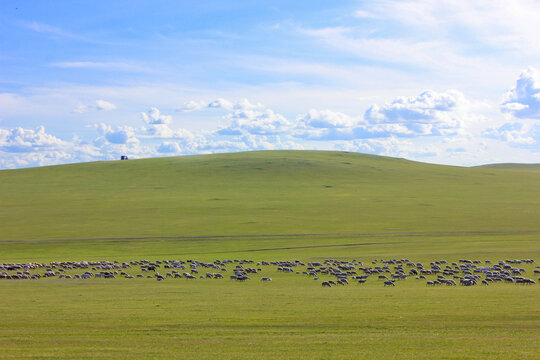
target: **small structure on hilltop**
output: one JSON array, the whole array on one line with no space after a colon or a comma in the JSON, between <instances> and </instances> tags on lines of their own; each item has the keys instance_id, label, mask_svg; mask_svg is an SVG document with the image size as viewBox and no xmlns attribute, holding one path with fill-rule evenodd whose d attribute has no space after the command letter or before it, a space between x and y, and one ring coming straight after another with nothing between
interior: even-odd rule
<instances>
[{"instance_id":1,"label":"small structure on hilltop","mask_svg":"<svg viewBox=\"0 0 540 360\"><path fill-rule=\"evenodd\" d=\"M124 155L122 155L120 160L128 160L128 156Z\"/></svg>"}]
</instances>

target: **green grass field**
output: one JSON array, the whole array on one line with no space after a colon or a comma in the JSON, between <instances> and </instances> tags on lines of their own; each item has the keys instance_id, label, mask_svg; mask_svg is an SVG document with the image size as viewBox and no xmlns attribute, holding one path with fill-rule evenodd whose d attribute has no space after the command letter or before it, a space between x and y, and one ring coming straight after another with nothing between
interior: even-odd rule
<instances>
[{"instance_id":1,"label":"green grass field","mask_svg":"<svg viewBox=\"0 0 540 360\"><path fill-rule=\"evenodd\" d=\"M537 264L525 266L529 277L540 261L540 166L499 165L473 168L448 167L353 153L303 151L275 151L106 162L0 171L0 263L97 260L190 259L316 260L325 258L356 259L366 262L376 259L405 258L426 263L436 260L534 258ZM196 359L361 359L472 359L537 359L540 352L540 285L495 284L485 287L426 287L425 282L408 279L389 289L377 281L323 289L318 282L300 275L280 273L270 268L266 273L274 279L271 283L210 280L93 279L89 280L0 280L0 359L104 359L164 359L190 357Z\"/></svg>"}]
</instances>

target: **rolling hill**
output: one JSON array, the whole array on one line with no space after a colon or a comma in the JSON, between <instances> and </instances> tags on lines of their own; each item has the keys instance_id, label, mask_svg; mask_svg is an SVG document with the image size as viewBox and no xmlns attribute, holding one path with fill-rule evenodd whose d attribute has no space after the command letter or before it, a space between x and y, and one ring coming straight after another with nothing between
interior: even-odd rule
<instances>
[{"instance_id":1,"label":"rolling hill","mask_svg":"<svg viewBox=\"0 0 540 360\"><path fill-rule=\"evenodd\" d=\"M393 158L353 153L317 151L261 151L253 152L87 163L0 171L0 240L158 237L179 236L297 234L395 232L524 231L540 229L540 173L537 165L519 166L502 165L467 168L428 164Z\"/></svg>"}]
</instances>

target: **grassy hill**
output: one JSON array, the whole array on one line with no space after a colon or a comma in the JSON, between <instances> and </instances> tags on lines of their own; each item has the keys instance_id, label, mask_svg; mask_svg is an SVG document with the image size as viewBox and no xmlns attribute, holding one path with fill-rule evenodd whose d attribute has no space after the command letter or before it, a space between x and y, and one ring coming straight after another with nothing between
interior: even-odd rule
<instances>
[{"instance_id":1,"label":"grassy hill","mask_svg":"<svg viewBox=\"0 0 540 360\"><path fill-rule=\"evenodd\" d=\"M479 166L479 168L483 168L488 169L488 168L493 169L517 170L521 171L525 170L530 171L540 171L540 164L535 164L515 163L502 163L498 164L491 164Z\"/></svg>"},{"instance_id":2,"label":"grassy hill","mask_svg":"<svg viewBox=\"0 0 540 360\"><path fill-rule=\"evenodd\" d=\"M180 236L288 234L429 231L477 231L540 230L540 173L537 166L498 166L467 168L427 164L392 158L354 153L315 151L264 151L213 155L190 156L89 163L0 171L0 240Z\"/></svg>"}]
</instances>

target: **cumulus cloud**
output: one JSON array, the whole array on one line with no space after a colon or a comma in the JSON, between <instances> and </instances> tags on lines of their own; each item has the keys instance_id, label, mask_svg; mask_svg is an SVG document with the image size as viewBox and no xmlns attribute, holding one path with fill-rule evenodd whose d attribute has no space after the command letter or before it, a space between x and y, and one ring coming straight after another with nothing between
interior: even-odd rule
<instances>
[{"instance_id":1,"label":"cumulus cloud","mask_svg":"<svg viewBox=\"0 0 540 360\"><path fill-rule=\"evenodd\" d=\"M111 143L120 144L125 144L129 141L130 137L129 133L127 131L123 130L120 130L116 131L112 131L105 134L106 139Z\"/></svg>"},{"instance_id":2,"label":"cumulus cloud","mask_svg":"<svg viewBox=\"0 0 540 360\"><path fill-rule=\"evenodd\" d=\"M148 124L153 124L151 125L160 124L170 124L173 118L169 115L164 115L160 113L159 109L152 107L149 111L145 113L141 113L142 119Z\"/></svg>"},{"instance_id":3,"label":"cumulus cloud","mask_svg":"<svg viewBox=\"0 0 540 360\"><path fill-rule=\"evenodd\" d=\"M24 152L32 152L47 149L61 148L65 147L67 143L56 137L45 132L44 126L41 126L36 129L26 129L19 127L9 130L5 129L1 129L0 134L0 147L2 151L15 153Z\"/></svg>"},{"instance_id":4,"label":"cumulus cloud","mask_svg":"<svg viewBox=\"0 0 540 360\"><path fill-rule=\"evenodd\" d=\"M366 139L375 138L429 136L439 136L464 133L467 125L476 121L480 117L471 111L471 105L461 92L451 90L440 94L428 89L417 96L407 97L399 97L381 106L375 104L370 106L365 112L363 118L352 117L343 113L326 110L312 110L306 114L298 116L294 136L305 139L323 141Z\"/></svg>"},{"instance_id":5,"label":"cumulus cloud","mask_svg":"<svg viewBox=\"0 0 540 360\"><path fill-rule=\"evenodd\" d=\"M287 131L291 127L291 123L286 118L280 114L274 113L271 109L266 109L261 111L249 110L236 110L226 115L225 120L229 121L229 125L217 131L217 134L222 135L241 135L245 133L260 135L270 135L281 134Z\"/></svg>"},{"instance_id":6,"label":"cumulus cloud","mask_svg":"<svg viewBox=\"0 0 540 360\"><path fill-rule=\"evenodd\" d=\"M46 132L44 127L41 126L35 129L27 129L19 127L12 129L6 129L0 128L0 168L15 168L33 166L40 166L74 162L88 161L100 159L101 154L94 145L85 142L76 137L69 141L63 140L53 135Z\"/></svg>"},{"instance_id":7,"label":"cumulus cloud","mask_svg":"<svg viewBox=\"0 0 540 360\"><path fill-rule=\"evenodd\" d=\"M489 128L484 131L483 134L485 137L499 140L509 143L511 145L523 146L527 145L531 145L536 143L535 137L535 133L539 130L535 127L530 128L521 123L515 122L513 123L506 123L499 127L495 128Z\"/></svg>"},{"instance_id":8,"label":"cumulus cloud","mask_svg":"<svg viewBox=\"0 0 540 360\"><path fill-rule=\"evenodd\" d=\"M409 97L399 97L391 102L385 104L381 107L373 105L365 112L364 117L367 122L373 124L399 124L407 128L410 133L417 135L445 135L457 132L464 125L464 121L469 117L466 113L468 106L468 101L463 94L455 90L449 90L444 93L440 93L430 90L426 90L417 96Z\"/></svg>"},{"instance_id":9,"label":"cumulus cloud","mask_svg":"<svg viewBox=\"0 0 540 360\"><path fill-rule=\"evenodd\" d=\"M311 110L306 114L298 116L296 126L294 132L294 137L319 141L350 140L375 137L382 137L389 136L393 133L404 133L408 130L397 124L369 124L360 118L354 118L346 114L329 110Z\"/></svg>"},{"instance_id":10,"label":"cumulus cloud","mask_svg":"<svg viewBox=\"0 0 540 360\"><path fill-rule=\"evenodd\" d=\"M328 110L319 110L312 109L308 113L297 118L298 126L302 128L345 128L352 127L359 121L345 114L340 112L336 112Z\"/></svg>"},{"instance_id":11,"label":"cumulus cloud","mask_svg":"<svg viewBox=\"0 0 540 360\"><path fill-rule=\"evenodd\" d=\"M139 141L135 135L135 129L131 127L124 126L124 127L113 128L109 125L102 123L94 126L98 132L103 136L97 139L96 138L96 143L101 143L105 140L109 143L115 144L119 144L138 143Z\"/></svg>"},{"instance_id":12,"label":"cumulus cloud","mask_svg":"<svg viewBox=\"0 0 540 360\"><path fill-rule=\"evenodd\" d=\"M158 108L153 107L141 114L140 126L113 126L103 123L92 126L98 133L84 141L77 138L67 141L45 132L43 127L32 129L0 129L0 167L17 167L83 161L116 159L121 155L127 155L134 158L185 154L196 154L256 150L313 148L356 151L421 160L445 159L449 162L478 163L497 146L533 154L540 150L540 125L530 121L506 121L495 105L495 112L501 119L476 114L483 109L477 102L467 100L462 93L452 90L441 92L427 90L416 96L396 98L386 103L371 105L361 117L327 109L312 109L295 117L293 121L269 108L245 99L234 101L219 99L209 102L200 101L184 104L184 111L211 109L227 110L221 117L223 125L214 130L196 131L173 127L171 115L162 114ZM519 111L525 109L521 88L527 95L535 92L538 87L534 81L527 86L521 86L512 90L505 108ZM111 109L110 103L96 101L94 108ZM482 142L492 147L488 149Z\"/></svg>"},{"instance_id":13,"label":"cumulus cloud","mask_svg":"<svg viewBox=\"0 0 540 360\"><path fill-rule=\"evenodd\" d=\"M510 113L518 118L523 118L540 119L540 83L538 79L538 72L534 67L530 67L522 72L519 77L514 88L513 88L506 93L504 101L501 106L502 111Z\"/></svg>"},{"instance_id":14,"label":"cumulus cloud","mask_svg":"<svg viewBox=\"0 0 540 360\"><path fill-rule=\"evenodd\" d=\"M189 140L195 138L194 134L188 130L182 128L178 129L174 129L170 128L167 124L151 124L146 128L142 128L138 131L141 137L153 138L168 139L180 139Z\"/></svg>"},{"instance_id":15,"label":"cumulus cloud","mask_svg":"<svg viewBox=\"0 0 540 360\"><path fill-rule=\"evenodd\" d=\"M181 154L182 150L180 146L177 142L162 142L157 149L158 152L161 153L171 154L172 153Z\"/></svg>"},{"instance_id":16,"label":"cumulus cloud","mask_svg":"<svg viewBox=\"0 0 540 360\"><path fill-rule=\"evenodd\" d=\"M285 139L278 135L273 135L267 136L263 135L243 134L244 135L231 137L227 139L214 138L210 137L204 138L204 140L197 144L197 148L193 150L199 153L237 152L239 151L260 150L293 149L302 149L303 147L299 144L291 140Z\"/></svg>"},{"instance_id":17,"label":"cumulus cloud","mask_svg":"<svg viewBox=\"0 0 540 360\"><path fill-rule=\"evenodd\" d=\"M392 136L387 138L371 139L353 140L355 141L337 143L335 148L345 151L352 151L368 153L394 157L398 157L412 159L421 159L432 158L438 155L440 151L437 146L431 145L421 145L415 144L411 139L402 139Z\"/></svg>"}]
</instances>

